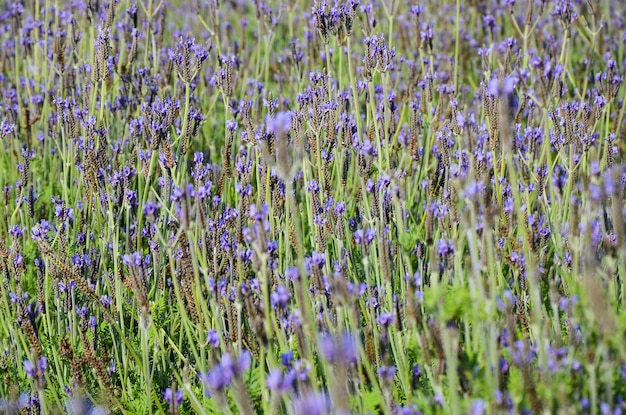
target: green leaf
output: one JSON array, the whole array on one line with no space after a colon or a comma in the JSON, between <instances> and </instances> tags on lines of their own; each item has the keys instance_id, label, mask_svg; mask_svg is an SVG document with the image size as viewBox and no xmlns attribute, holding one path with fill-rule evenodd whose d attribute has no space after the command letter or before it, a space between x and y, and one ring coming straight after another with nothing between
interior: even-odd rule
<instances>
[{"instance_id":1,"label":"green leaf","mask_svg":"<svg viewBox=\"0 0 626 415\"><path fill-rule=\"evenodd\" d=\"M467 286L461 285L457 285L449 288L447 293L445 294L444 305L444 313L443 318L447 320L464 317L468 315L473 310L471 295Z\"/></svg>"}]
</instances>

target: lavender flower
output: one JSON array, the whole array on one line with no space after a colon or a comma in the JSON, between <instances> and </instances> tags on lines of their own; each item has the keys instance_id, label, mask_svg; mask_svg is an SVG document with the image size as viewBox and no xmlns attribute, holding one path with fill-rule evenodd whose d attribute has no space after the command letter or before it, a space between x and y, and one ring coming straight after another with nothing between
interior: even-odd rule
<instances>
[{"instance_id":1,"label":"lavender flower","mask_svg":"<svg viewBox=\"0 0 626 415\"><path fill-rule=\"evenodd\" d=\"M268 115L266 123L267 132L274 134L278 136L283 136L289 133L292 127L292 114L288 112L279 112L273 115Z\"/></svg>"},{"instance_id":2,"label":"lavender flower","mask_svg":"<svg viewBox=\"0 0 626 415\"><path fill-rule=\"evenodd\" d=\"M183 401L184 396L183 393L183 389L179 389L174 392L171 388L166 388L163 392L163 397L166 402L170 405L174 404L173 403L177 406L181 405Z\"/></svg>"},{"instance_id":3,"label":"lavender flower","mask_svg":"<svg viewBox=\"0 0 626 415\"><path fill-rule=\"evenodd\" d=\"M267 387L271 392L279 394L279 395L290 391L295 380L295 372L290 371L285 375L281 369L277 369L270 370L265 382Z\"/></svg>"},{"instance_id":4,"label":"lavender flower","mask_svg":"<svg viewBox=\"0 0 626 415\"><path fill-rule=\"evenodd\" d=\"M43 388L45 381L44 374L48 366L47 358L45 356L41 356L38 361L34 362L34 363L29 360L23 361L24 370L25 370L28 377L34 380L38 388Z\"/></svg>"},{"instance_id":5,"label":"lavender flower","mask_svg":"<svg viewBox=\"0 0 626 415\"><path fill-rule=\"evenodd\" d=\"M312 415L324 415L330 413L331 408L329 399L326 395L318 393L310 393L298 398L294 404L294 413Z\"/></svg>"}]
</instances>

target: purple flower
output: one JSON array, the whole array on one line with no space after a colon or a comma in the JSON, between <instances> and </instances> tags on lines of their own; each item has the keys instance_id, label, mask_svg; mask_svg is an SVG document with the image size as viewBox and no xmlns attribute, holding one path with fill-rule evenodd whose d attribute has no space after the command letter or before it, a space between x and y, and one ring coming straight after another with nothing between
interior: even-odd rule
<instances>
[{"instance_id":1,"label":"purple flower","mask_svg":"<svg viewBox=\"0 0 626 415\"><path fill-rule=\"evenodd\" d=\"M395 366L391 365L393 366L380 366L378 369L378 376L384 381L390 382L394 380L395 374L395 370L396 372Z\"/></svg>"},{"instance_id":2,"label":"purple flower","mask_svg":"<svg viewBox=\"0 0 626 415\"><path fill-rule=\"evenodd\" d=\"M354 232L355 242L360 245L368 245L374 240L376 235L376 231L372 229L367 229L364 231L363 229L359 229Z\"/></svg>"},{"instance_id":3,"label":"purple flower","mask_svg":"<svg viewBox=\"0 0 626 415\"><path fill-rule=\"evenodd\" d=\"M275 291L271 295L271 304L273 308L277 307L281 309L285 309L289 303L291 298L291 294L289 290L285 287L281 285L277 287Z\"/></svg>"},{"instance_id":4,"label":"purple flower","mask_svg":"<svg viewBox=\"0 0 626 415\"><path fill-rule=\"evenodd\" d=\"M331 362L335 360L336 348L335 341L331 335L324 335L320 340L320 348L321 352L325 359Z\"/></svg>"},{"instance_id":5,"label":"purple flower","mask_svg":"<svg viewBox=\"0 0 626 415\"><path fill-rule=\"evenodd\" d=\"M174 64L180 77L184 82L188 83L192 81L195 75L200 69L203 63L209 57L209 51L196 43L194 38L188 36L184 37L180 36L175 48L168 51L169 58Z\"/></svg>"},{"instance_id":6,"label":"purple flower","mask_svg":"<svg viewBox=\"0 0 626 415\"><path fill-rule=\"evenodd\" d=\"M296 400L294 404L294 413L306 415L324 415L329 413L330 409L330 402L328 398L325 394L317 393L310 393L303 396Z\"/></svg>"},{"instance_id":7,"label":"purple flower","mask_svg":"<svg viewBox=\"0 0 626 415\"><path fill-rule=\"evenodd\" d=\"M282 382L283 378L283 374L282 370L278 369L271 369L266 379L266 384L267 388L271 391L276 391L280 389Z\"/></svg>"},{"instance_id":8,"label":"purple flower","mask_svg":"<svg viewBox=\"0 0 626 415\"><path fill-rule=\"evenodd\" d=\"M15 225L9 228L9 233L12 237L17 238L21 237L23 235L23 231L22 230L18 225Z\"/></svg>"},{"instance_id":9,"label":"purple flower","mask_svg":"<svg viewBox=\"0 0 626 415\"><path fill-rule=\"evenodd\" d=\"M373 144L372 144L370 140L365 140L361 146L360 145L359 153L363 155L368 156L374 157L377 155L377 151Z\"/></svg>"},{"instance_id":10,"label":"purple flower","mask_svg":"<svg viewBox=\"0 0 626 415\"><path fill-rule=\"evenodd\" d=\"M47 368L47 359L44 355L38 361L36 367L30 360L25 360L23 363L26 373L29 378L34 378L39 381L43 378L43 374Z\"/></svg>"},{"instance_id":11,"label":"purple flower","mask_svg":"<svg viewBox=\"0 0 626 415\"><path fill-rule=\"evenodd\" d=\"M356 364L358 355L358 347L357 338L349 333L345 333L340 339L338 344L340 348L340 357L344 362L352 364Z\"/></svg>"},{"instance_id":12,"label":"purple flower","mask_svg":"<svg viewBox=\"0 0 626 415\"><path fill-rule=\"evenodd\" d=\"M464 193L464 197L473 200L479 195L482 189L482 187L480 183L475 180L471 180L465 188Z\"/></svg>"},{"instance_id":13,"label":"purple flower","mask_svg":"<svg viewBox=\"0 0 626 415\"><path fill-rule=\"evenodd\" d=\"M206 374L200 376L201 380L208 389L208 397L212 393L222 391L231 384L232 378L229 373L222 372L219 367L215 369L210 371Z\"/></svg>"},{"instance_id":14,"label":"purple flower","mask_svg":"<svg viewBox=\"0 0 626 415\"><path fill-rule=\"evenodd\" d=\"M204 154L201 152L195 152L194 155L194 160L193 158L194 165L199 165L203 164L204 160Z\"/></svg>"},{"instance_id":15,"label":"purple flower","mask_svg":"<svg viewBox=\"0 0 626 415\"><path fill-rule=\"evenodd\" d=\"M4 120L0 123L0 138L4 138L5 137L12 133L15 129L15 124L10 123Z\"/></svg>"},{"instance_id":16,"label":"purple flower","mask_svg":"<svg viewBox=\"0 0 626 415\"><path fill-rule=\"evenodd\" d=\"M319 193L320 189L320 187L316 180L312 180L307 184L306 189L309 193L315 194Z\"/></svg>"},{"instance_id":17,"label":"purple flower","mask_svg":"<svg viewBox=\"0 0 626 415\"><path fill-rule=\"evenodd\" d=\"M496 25L496 21L493 15L484 15L482 19L483 21L483 25L487 27L492 31L493 31Z\"/></svg>"},{"instance_id":18,"label":"purple flower","mask_svg":"<svg viewBox=\"0 0 626 415\"><path fill-rule=\"evenodd\" d=\"M600 404L600 413L603 415L609 415L611 412L610 406L608 403L604 402Z\"/></svg>"},{"instance_id":19,"label":"purple flower","mask_svg":"<svg viewBox=\"0 0 626 415\"><path fill-rule=\"evenodd\" d=\"M111 298L107 295L102 295L104 296L100 297L100 304L102 304L105 308L109 308L111 305Z\"/></svg>"},{"instance_id":20,"label":"purple flower","mask_svg":"<svg viewBox=\"0 0 626 415\"><path fill-rule=\"evenodd\" d=\"M479 399L477 399L472 401L470 408L469 414L472 415L482 415L485 413L485 409L486 405L484 400Z\"/></svg>"},{"instance_id":21,"label":"purple flower","mask_svg":"<svg viewBox=\"0 0 626 415\"><path fill-rule=\"evenodd\" d=\"M132 267L137 268L141 267L143 263L143 259L141 253L137 252L135 252L131 254L124 254L122 257L123 264L129 267Z\"/></svg>"},{"instance_id":22,"label":"purple flower","mask_svg":"<svg viewBox=\"0 0 626 415\"><path fill-rule=\"evenodd\" d=\"M590 406L590 400L587 398L585 397L581 399L581 409L586 410L588 410Z\"/></svg>"},{"instance_id":23,"label":"purple flower","mask_svg":"<svg viewBox=\"0 0 626 415\"><path fill-rule=\"evenodd\" d=\"M228 131L233 132L237 129L238 125L236 121L232 120L227 120L226 123L226 127Z\"/></svg>"},{"instance_id":24,"label":"purple flower","mask_svg":"<svg viewBox=\"0 0 626 415\"><path fill-rule=\"evenodd\" d=\"M42 230L40 225L36 225L31 228L31 230L30 235L34 242L35 241L41 241L46 236L44 232Z\"/></svg>"},{"instance_id":25,"label":"purple flower","mask_svg":"<svg viewBox=\"0 0 626 415\"><path fill-rule=\"evenodd\" d=\"M379 325L384 328L388 328L393 322L394 321L394 317L392 313L382 313L378 316L377 321Z\"/></svg>"},{"instance_id":26,"label":"purple flower","mask_svg":"<svg viewBox=\"0 0 626 415\"><path fill-rule=\"evenodd\" d=\"M512 76L505 76L501 83L497 78L490 79L488 86L487 91L491 96L498 97L507 97L513 93L518 80Z\"/></svg>"},{"instance_id":27,"label":"purple flower","mask_svg":"<svg viewBox=\"0 0 626 415\"><path fill-rule=\"evenodd\" d=\"M207 389L206 393L210 394L216 392L222 391L232 383L233 379L241 377L245 371L249 370L251 363L251 354L246 350L244 350L236 361L228 352L224 354L219 364L206 374L200 374L199 377Z\"/></svg>"},{"instance_id":28,"label":"purple flower","mask_svg":"<svg viewBox=\"0 0 626 415\"><path fill-rule=\"evenodd\" d=\"M330 335L324 335L320 340L320 347L323 357L329 362L344 365L356 364L358 353L358 345L356 337L347 332L340 336L342 337L336 338Z\"/></svg>"},{"instance_id":29,"label":"purple flower","mask_svg":"<svg viewBox=\"0 0 626 415\"><path fill-rule=\"evenodd\" d=\"M279 112L273 115L268 115L266 122L266 128L268 133L272 133L278 136L282 136L288 134L292 127L292 112Z\"/></svg>"},{"instance_id":30,"label":"purple flower","mask_svg":"<svg viewBox=\"0 0 626 415\"><path fill-rule=\"evenodd\" d=\"M285 274L286 278L293 282L298 281L299 279L299 271L298 267L293 266L286 269Z\"/></svg>"},{"instance_id":31,"label":"purple flower","mask_svg":"<svg viewBox=\"0 0 626 415\"><path fill-rule=\"evenodd\" d=\"M228 352L224 354L220 363L219 368L223 373L230 375L231 378L238 377L250 368L251 362L251 354L247 350L243 350L241 354L237 360L234 360Z\"/></svg>"},{"instance_id":32,"label":"purple flower","mask_svg":"<svg viewBox=\"0 0 626 415\"><path fill-rule=\"evenodd\" d=\"M34 366L29 360L25 360L23 363L26 373L29 378L33 378L35 376L36 370Z\"/></svg>"},{"instance_id":33,"label":"purple flower","mask_svg":"<svg viewBox=\"0 0 626 415\"><path fill-rule=\"evenodd\" d=\"M183 389L179 389L175 392L173 392L171 388L166 388L163 393L164 400L170 405L171 405L173 401L177 407L178 406L182 404L184 396L183 393Z\"/></svg>"},{"instance_id":34,"label":"purple flower","mask_svg":"<svg viewBox=\"0 0 626 415\"><path fill-rule=\"evenodd\" d=\"M213 329L212 329L208 331L208 332L206 340L213 348L215 348L219 347L220 340L217 331Z\"/></svg>"},{"instance_id":35,"label":"purple flower","mask_svg":"<svg viewBox=\"0 0 626 415\"><path fill-rule=\"evenodd\" d=\"M439 255L439 256L443 257L454 254L454 246L451 240L446 241L445 239L440 239L437 243L437 251Z\"/></svg>"},{"instance_id":36,"label":"purple flower","mask_svg":"<svg viewBox=\"0 0 626 415\"><path fill-rule=\"evenodd\" d=\"M341 202L341 201L336 203L335 210L336 214L341 216L345 214L346 208L345 202Z\"/></svg>"},{"instance_id":37,"label":"purple flower","mask_svg":"<svg viewBox=\"0 0 626 415\"><path fill-rule=\"evenodd\" d=\"M292 387L293 383L295 379L295 374L292 370L285 375L282 370L278 369L271 369L266 379L266 385L269 390L276 393L281 394L289 391Z\"/></svg>"},{"instance_id":38,"label":"purple flower","mask_svg":"<svg viewBox=\"0 0 626 415\"><path fill-rule=\"evenodd\" d=\"M361 229L359 229L354 232L355 242L360 245L362 245L364 242L364 231Z\"/></svg>"},{"instance_id":39,"label":"purple flower","mask_svg":"<svg viewBox=\"0 0 626 415\"><path fill-rule=\"evenodd\" d=\"M287 369L291 369L293 361L294 361L294 354L293 350L288 352L280 354L281 362Z\"/></svg>"},{"instance_id":40,"label":"purple flower","mask_svg":"<svg viewBox=\"0 0 626 415\"><path fill-rule=\"evenodd\" d=\"M263 221L267 218L269 214L269 210L268 205L264 203L259 207L258 208L256 204L251 204L249 210L249 217L257 221Z\"/></svg>"},{"instance_id":41,"label":"purple flower","mask_svg":"<svg viewBox=\"0 0 626 415\"><path fill-rule=\"evenodd\" d=\"M574 3L570 0L557 0L554 8L551 15L556 17L560 19L564 24L568 24L572 23L577 19L578 15L574 8Z\"/></svg>"},{"instance_id":42,"label":"purple flower","mask_svg":"<svg viewBox=\"0 0 626 415\"><path fill-rule=\"evenodd\" d=\"M143 208L143 212L145 216L149 217L153 217L157 214L161 207L160 203L155 204L153 201L149 201L144 204Z\"/></svg>"}]
</instances>

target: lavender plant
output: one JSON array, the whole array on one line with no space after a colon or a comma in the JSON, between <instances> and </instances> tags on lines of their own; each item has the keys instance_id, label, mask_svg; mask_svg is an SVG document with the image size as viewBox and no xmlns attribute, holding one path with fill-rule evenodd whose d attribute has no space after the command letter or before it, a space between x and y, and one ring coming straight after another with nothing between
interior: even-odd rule
<instances>
[{"instance_id":1,"label":"lavender plant","mask_svg":"<svg viewBox=\"0 0 626 415\"><path fill-rule=\"evenodd\" d=\"M378 414L623 413L626 394L626 169L623 159L626 141L624 72L626 33L626 9L621 1L546 0L450 1L345 0L245 1L107 0L99 1L7 0L0 8L0 364L0 412L11 414Z\"/></svg>"}]
</instances>

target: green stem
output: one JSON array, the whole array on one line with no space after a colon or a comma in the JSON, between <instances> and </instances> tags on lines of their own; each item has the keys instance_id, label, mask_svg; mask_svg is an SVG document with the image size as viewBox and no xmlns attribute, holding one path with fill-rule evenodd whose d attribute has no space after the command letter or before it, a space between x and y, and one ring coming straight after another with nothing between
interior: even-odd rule
<instances>
[{"instance_id":1,"label":"green stem","mask_svg":"<svg viewBox=\"0 0 626 415\"><path fill-rule=\"evenodd\" d=\"M458 61L459 63L460 41L460 29L461 7L461 0L456 0L456 16L455 39L454 72L454 89L457 94L458 92L458 83L459 73L458 75L459 68Z\"/></svg>"}]
</instances>

